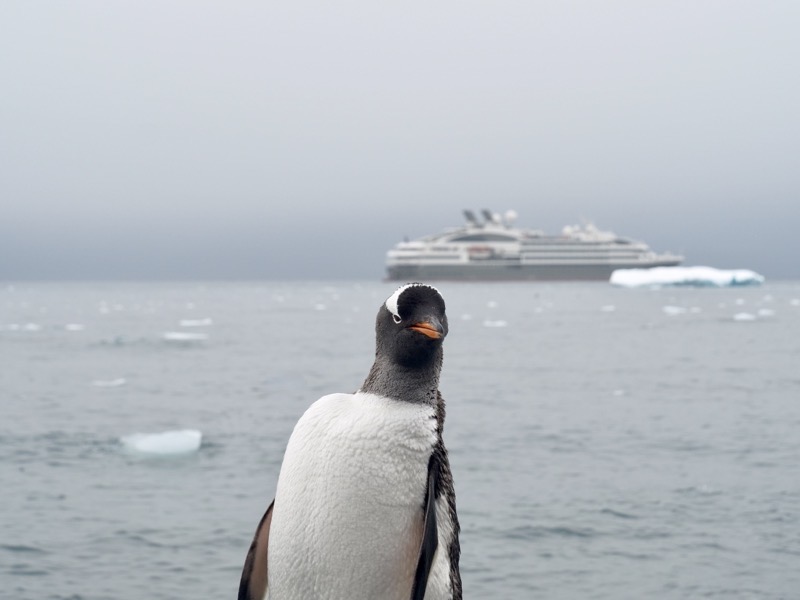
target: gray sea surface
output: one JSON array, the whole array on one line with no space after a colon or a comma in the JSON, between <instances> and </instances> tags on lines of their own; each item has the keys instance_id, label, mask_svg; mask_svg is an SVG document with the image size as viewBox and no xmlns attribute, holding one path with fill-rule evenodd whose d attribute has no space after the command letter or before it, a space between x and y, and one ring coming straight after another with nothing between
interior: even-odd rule
<instances>
[{"instance_id":1,"label":"gray sea surface","mask_svg":"<svg viewBox=\"0 0 800 600\"><path fill-rule=\"evenodd\" d=\"M450 453L462 530L462 573L466 598L618 599L663 598L788 599L800 597L800 283L784 282L749 288L630 290L603 284L441 284L450 322L441 387L449 407L444 437ZM311 403L326 393L354 391L364 379L374 356L374 314L395 285L375 282L264 282L256 283L53 283L4 285L0 299L0 599L142 599L235 598L243 561L256 525L273 495L284 448L295 422ZM186 429L202 431L200 448L180 455L150 455L125 446L122 437Z\"/></svg>"}]
</instances>

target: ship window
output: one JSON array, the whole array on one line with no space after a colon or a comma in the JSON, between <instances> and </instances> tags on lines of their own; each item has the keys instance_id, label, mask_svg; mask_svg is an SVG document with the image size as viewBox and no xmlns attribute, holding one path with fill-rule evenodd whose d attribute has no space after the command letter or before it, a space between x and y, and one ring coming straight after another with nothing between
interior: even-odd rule
<instances>
[{"instance_id":1,"label":"ship window","mask_svg":"<svg viewBox=\"0 0 800 600\"><path fill-rule=\"evenodd\" d=\"M516 237L501 234L489 233L481 233L477 234L469 234L451 238L450 242L475 242L479 241L483 242L494 241L505 241L507 242L516 241Z\"/></svg>"}]
</instances>

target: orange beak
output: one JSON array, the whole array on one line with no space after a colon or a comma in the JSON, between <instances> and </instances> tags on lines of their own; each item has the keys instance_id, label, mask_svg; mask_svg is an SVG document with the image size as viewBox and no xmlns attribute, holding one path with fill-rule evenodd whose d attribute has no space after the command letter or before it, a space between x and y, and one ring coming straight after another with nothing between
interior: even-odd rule
<instances>
[{"instance_id":1,"label":"orange beak","mask_svg":"<svg viewBox=\"0 0 800 600\"><path fill-rule=\"evenodd\" d=\"M421 322L413 325L409 326L409 328L422 334L430 338L434 339L438 339L442 337L443 333L441 326L437 327L435 324L428 322Z\"/></svg>"}]
</instances>

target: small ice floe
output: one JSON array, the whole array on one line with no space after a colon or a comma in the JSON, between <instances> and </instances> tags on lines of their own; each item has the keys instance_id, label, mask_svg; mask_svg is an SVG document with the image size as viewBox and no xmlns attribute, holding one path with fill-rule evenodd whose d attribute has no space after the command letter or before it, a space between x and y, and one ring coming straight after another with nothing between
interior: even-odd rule
<instances>
[{"instance_id":1,"label":"small ice floe","mask_svg":"<svg viewBox=\"0 0 800 600\"><path fill-rule=\"evenodd\" d=\"M101 314L109 314L112 312L121 312L125 310L125 306L119 303L110 303L106 301L101 301L98 305L98 309Z\"/></svg>"},{"instance_id":2,"label":"small ice floe","mask_svg":"<svg viewBox=\"0 0 800 600\"><path fill-rule=\"evenodd\" d=\"M200 447L202 439L202 433L197 430L187 429L185 430L174 430L157 433L136 433L121 437L120 441L127 450L134 452L151 455L175 455L196 452Z\"/></svg>"},{"instance_id":3,"label":"small ice floe","mask_svg":"<svg viewBox=\"0 0 800 600\"><path fill-rule=\"evenodd\" d=\"M94 380L92 383L93 386L104 388L109 388L118 387L122 386L126 384L126 378L115 378L117 379L103 380Z\"/></svg>"},{"instance_id":4,"label":"small ice floe","mask_svg":"<svg viewBox=\"0 0 800 600\"><path fill-rule=\"evenodd\" d=\"M702 484L700 485L676 489L675 491L683 495L702 496L713 496L720 495L722 492L706 484Z\"/></svg>"},{"instance_id":5,"label":"small ice floe","mask_svg":"<svg viewBox=\"0 0 800 600\"><path fill-rule=\"evenodd\" d=\"M614 271L610 278L610 284L629 288L640 287L688 286L695 287L723 287L759 285L764 282L764 277L756 272L744 269L730 270L724 270L701 266L692 267L657 267L646 269L619 269Z\"/></svg>"},{"instance_id":6,"label":"small ice floe","mask_svg":"<svg viewBox=\"0 0 800 600\"><path fill-rule=\"evenodd\" d=\"M314 310L319 311L323 311L327 310L327 306L325 304L321 303L318 303L314 305Z\"/></svg>"},{"instance_id":7,"label":"small ice floe","mask_svg":"<svg viewBox=\"0 0 800 600\"><path fill-rule=\"evenodd\" d=\"M191 332L173 331L163 332L162 339L167 342L178 343L196 343L205 341L209 338L208 334Z\"/></svg>"},{"instance_id":8,"label":"small ice floe","mask_svg":"<svg viewBox=\"0 0 800 600\"><path fill-rule=\"evenodd\" d=\"M738 298L734 301L737 306L741 306L745 304L746 303L744 299L742 298Z\"/></svg>"},{"instance_id":9,"label":"small ice floe","mask_svg":"<svg viewBox=\"0 0 800 600\"><path fill-rule=\"evenodd\" d=\"M621 397L626 395L626 391L623 389L617 389L613 390L612 395L616 397Z\"/></svg>"},{"instance_id":10,"label":"small ice floe","mask_svg":"<svg viewBox=\"0 0 800 600\"><path fill-rule=\"evenodd\" d=\"M82 331L86 328L83 324L73 323L69 323L64 326L64 330L74 332L78 331Z\"/></svg>"},{"instance_id":11,"label":"small ice floe","mask_svg":"<svg viewBox=\"0 0 800 600\"><path fill-rule=\"evenodd\" d=\"M498 302L494 300L491 300L487 302L487 307L490 308L495 308L498 306Z\"/></svg>"},{"instance_id":12,"label":"small ice floe","mask_svg":"<svg viewBox=\"0 0 800 600\"><path fill-rule=\"evenodd\" d=\"M464 321L468 321L473 319L472 315L466 313L461 315L461 319Z\"/></svg>"},{"instance_id":13,"label":"small ice floe","mask_svg":"<svg viewBox=\"0 0 800 600\"><path fill-rule=\"evenodd\" d=\"M183 319L179 321L179 325L183 327L207 327L213 325L213 320L210 318L201 318L199 319Z\"/></svg>"},{"instance_id":14,"label":"small ice floe","mask_svg":"<svg viewBox=\"0 0 800 600\"><path fill-rule=\"evenodd\" d=\"M483 325L485 327L496 328L500 328L507 327L508 323L504 320L484 320Z\"/></svg>"},{"instance_id":15,"label":"small ice floe","mask_svg":"<svg viewBox=\"0 0 800 600\"><path fill-rule=\"evenodd\" d=\"M757 311L757 315L760 317L771 317L775 315L775 310L766 308L762 308Z\"/></svg>"},{"instance_id":16,"label":"small ice floe","mask_svg":"<svg viewBox=\"0 0 800 600\"><path fill-rule=\"evenodd\" d=\"M613 312L617 309L615 305L603 305L600 310L603 312Z\"/></svg>"},{"instance_id":17,"label":"small ice floe","mask_svg":"<svg viewBox=\"0 0 800 600\"><path fill-rule=\"evenodd\" d=\"M39 324L30 322L25 324L20 328L24 331L33 332L37 332L42 330L42 326Z\"/></svg>"},{"instance_id":18,"label":"small ice floe","mask_svg":"<svg viewBox=\"0 0 800 600\"><path fill-rule=\"evenodd\" d=\"M670 316L675 316L685 314L688 310L684 307L671 305L667 305L662 307L664 313Z\"/></svg>"},{"instance_id":19,"label":"small ice floe","mask_svg":"<svg viewBox=\"0 0 800 600\"><path fill-rule=\"evenodd\" d=\"M757 318L755 314L745 312L736 313L733 317L733 320L739 322L755 321Z\"/></svg>"},{"instance_id":20,"label":"small ice floe","mask_svg":"<svg viewBox=\"0 0 800 600\"><path fill-rule=\"evenodd\" d=\"M800 299L794 298L790 300L790 305L795 307L800 306Z\"/></svg>"}]
</instances>

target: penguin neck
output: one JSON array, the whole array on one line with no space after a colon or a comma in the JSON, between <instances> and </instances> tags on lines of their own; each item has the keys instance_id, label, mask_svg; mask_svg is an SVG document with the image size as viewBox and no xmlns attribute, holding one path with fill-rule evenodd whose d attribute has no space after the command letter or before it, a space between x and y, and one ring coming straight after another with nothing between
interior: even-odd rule
<instances>
[{"instance_id":1,"label":"penguin neck","mask_svg":"<svg viewBox=\"0 0 800 600\"><path fill-rule=\"evenodd\" d=\"M378 354L366 379L359 391L413 403L428 404L436 407L436 403L442 360L442 353L440 348L431 360L421 365L411 367L396 363L386 356Z\"/></svg>"}]
</instances>

